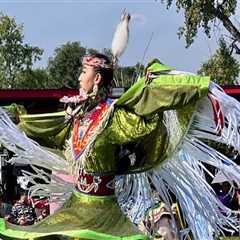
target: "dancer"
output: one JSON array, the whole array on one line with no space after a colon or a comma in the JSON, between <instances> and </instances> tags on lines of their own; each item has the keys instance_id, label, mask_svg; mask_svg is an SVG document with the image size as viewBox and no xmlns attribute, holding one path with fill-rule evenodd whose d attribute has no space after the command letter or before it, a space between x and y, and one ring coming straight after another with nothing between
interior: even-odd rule
<instances>
[{"instance_id":1,"label":"dancer","mask_svg":"<svg viewBox=\"0 0 240 240\"><path fill-rule=\"evenodd\" d=\"M218 86L210 82L209 77L189 75L175 71L170 67L164 65L156 59L149 63L145 70L145 74L118 100L108 99L113 73L112 64L105 55L96 54L83 57L83 70L79 78L80 82L79 95L61 99L68 106L67 111L58 113L20 116L20 128L29 136L45 146L60 150L59 156L47 151L24 135L10 120L4 111L0 109L0 142L16 155L9 161L31 164L37 174L25 173L33 184L36 178L43 179L48 184L35 184L31 189L31 194L43 197L51 195L53 201L65 201L62 207L53 214L35 225L22 227L10 224L0 218L0 234L14 239L18 238L23 239L43 237L55 235L85 239L145 239L149 237L140 232L136 226L144 215L152 200L153 192L158 192L165 204L171 205L170 191L177 198L188 227L195 239L201 239L199 222L206 224L205 239L211 239L213 231L217 236L223 230L236 227L235 220L228 209L218 200L215 193L205 179L205 163L212 165L239 184L240 170L232 161L212 148L205 140L209 140L228 144L239 150L239 134L240 106L238 102L225 94ZM131 158L122 157L123 152L131 151ZM49 169L52 173L47 173L38 167Z\"/></svg>"}]
</instances>

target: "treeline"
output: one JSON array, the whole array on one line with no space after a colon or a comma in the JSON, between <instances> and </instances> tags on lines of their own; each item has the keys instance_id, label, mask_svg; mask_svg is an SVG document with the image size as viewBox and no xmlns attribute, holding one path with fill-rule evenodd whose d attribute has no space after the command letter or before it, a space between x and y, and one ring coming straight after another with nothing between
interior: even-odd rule
<instances>
[{"instance_id":1,"label":"treeline","mask_svg":"<svg viewBox=\"0 0 240 240\"><path fill-rule=\"evenodd\" d=\"M95 49L83 47L80 42L68 42L55 49L53 56L49 57L48 63L46 68L41 68L35 69L33 66L35 62L40 60L44 50L38 47L24 43L23 26L16 23L15 19L1 13L0 18L0 88L29 89L38 89L61 88L65 87L72 88L78 88L78 79L82 66L81 59L86 54L96 53L99 52ZM119 66L115 72L114 77L113 86L124 87L129 87L136 79L138 74L144 69L139 63L134 66ZM104 48L102 52L111 58L111 51Z\"/></svg>"},{"instance_id":2,"label":"treeline","mask_svg":"<svg viewBox=\"0 0 240 240\"><path fill-rule=\"evenodd\" d=\"M65 43L55 49L53 56L49 57L48 63L46 68L39 68L37 69L33 67L35 62L41 60L44 50L36 46L32 46L24 42L23 25L17 24L14 18L0 13L0 88L31 89L38 89L61 88L65 87L72 88L78 88L78 78L82 67L81 63L82 57L86 54L99 52L98 50L82 46L80 42L74 41ZM216 52L207 62L202 64L199 69L198 74L209 75L212 79L220 84L235 84L237 83L240 70L240 66L237 60L232 56L233 48L229 47L224 38L219 39L219 48ZM144 68L139 62L133 66L118 66L114 73L113 86L129 88L136 80L138 75L142 73ZM110 49L103 49L102 52L111 58L111 53Z\"/></svg>"}]
</instances>

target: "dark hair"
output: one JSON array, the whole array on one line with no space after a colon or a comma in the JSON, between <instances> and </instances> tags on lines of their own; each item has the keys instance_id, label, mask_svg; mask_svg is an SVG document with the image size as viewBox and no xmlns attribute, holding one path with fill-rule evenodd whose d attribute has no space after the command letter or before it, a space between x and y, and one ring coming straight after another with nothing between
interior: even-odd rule
<instances>
[{"instance_id":1,"label":"dark hair","mask_svg":"<svg viewBox=\"0 0 240 240\"><path fill-rule=\"evenodd\" d=\"M28 195L28 191L23 189L20 189L19 192L20 197L24 195Z\"/></svg>"},{"instance_id":2,"label":"dark hair","mask_svg":"<svg viewBox=\"0 0 240 240\"><path fill-rule=\"evenodd\" d=\"M111 86L111 85L113 78L113 68L111 67L107 68L97 68L95 69L97 73L99 73L102 77L103 83L102 81L103 86L107 88L108 90ZM91 56L96 57L102 59L104 59L105 60L105 64L110 65L112 65L111 61L109 59L106 55L98 53Z\"/></svg>"}]
</instances>

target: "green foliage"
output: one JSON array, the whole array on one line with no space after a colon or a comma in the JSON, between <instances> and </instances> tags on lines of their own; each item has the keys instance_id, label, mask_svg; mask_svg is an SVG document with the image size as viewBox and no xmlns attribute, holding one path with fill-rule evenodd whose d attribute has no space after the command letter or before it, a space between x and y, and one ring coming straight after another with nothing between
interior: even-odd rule
<instances>
[{"instance_id":1,"label":"green foliage","mask_svg":"<svg viewBox=\"0 0 240 240\"><path fill-rule=\"evenodd\" d=\"M240 34L237 28L230 19L231 16L235 14L235 12L237 5L237 0L221 0L223 1L215 0L175 0L177 1L169 0L161 0L162 3L166 4L167 8L168 8L175 3L176 7L177 7L177 11L183 11L185 19L184 26L180 27L178 33L180 37L184 35L186 42L188 48L192 44L194 39L197 35L199 29L203 28L207 36L210 37L211 28L213 27L216 22L216 20L220 20L223 24L223 25L232 36L240 42Z\"/></svg>"},{"instance_id":2,"label":"green foliage","mask_svg":"<svg viewBox=\"0 0 240 240\"><path fill-rule=\"evenodd\" d=\"M41 89L52 88L56 88L56 84L55 81L51 80L48 73L45 69L37 69L31 70L33 69L28 69L28 70L21 72L18 76L16 83L15 88L24 89Z\"/></svg>"},{"instance_id":3,"label":"green foliage","mask_svg":"<svg viewBox=\"0 0 240 240\"><path fill-rule=\"evenodd\" d=\"M134 66L117 66L114 71L113 87L121 87L128 88L132 85L134 84L137 79L137 77L142 74L144 70L144 66L139 63L138 63ZM103 53L111 59L113 58L111 51L111 49L109 49L105 48L104 50L103 48Z\"/></svg>"},{"instance_id":4,"label":"green foliage","mask_svg":"<svg viewBox=\"0 0 240 240\"><path fill-rule=\"evenodd\" d=\"M67 43L58 48L55 49L53 57L49 59L48 65L48 69L50 76L51 79L54 79L55 83L55 87L59 88L63 87L76 88L78 87L78 79L81 69L82 64L81 62L82 58L86 53L86 48L82 47L81 48L80 42L67 42Z\"/></svg>"},{"instance_id":5,"label":"green foliage","mask_svg":"<svg viewBox=\"0 0 240 240\"><path fill-rule=\"evenodd\" d=\"M239 75L240 69L240 65L237 60L233 57L232 57L229 49L226 45L226 42L222 39L221 38L219 44L219 48L216 52L207 62L202 65L200 70L198 72L199 74L206 75L210 76L212 80L216 81L219 84L225 85L226 84L236 84L237 79Z\"/></svg>"},{"instance_id":6,"label":"green foliage","mask_svg":"<svg viewBox=\"0 0 240 240\"><path fill-rule=\"evenodd\" d=\"M86 53L92 55L97 54L100 52L98 50L91 48L89 49L88 50L87 48Z\"/></svg>"},{"instance_id":7,"label":"green foliage","mask_svg":"<svg viewBox=\"0 0 240 240\"><path fill-rule=\"evenodd\" d=\"M82 57L86 54L96 54L100 51L91 48L89 49L82 47L79 42L68 42L55 50L54 57L49 59L48 69L49 73L49 79L50 77L49 84L52 80L51 86L53 86L56 88L67 87L74 88L78 88L79 85L78 78L81 71L82 63L81 64ZM127 88L132 85L132 83L136 80L136 76L138 71L144 68L138 64L132 67L130 66L127 67L119 66L114 70L114 74L113 87L123 87ZM103 49L103 54L109 57L110 61L112 58L111 49Z\"/></svg>"},{"instance_id":8,"label":"green foliage","mask_svg":"<svg viewBox=\"0 0 240 240\"><path fill-rule=\"evenodd\" d=\"M139 63L138 63L134 66L119 66L115 69L113 83L113 87L121 87L128 88L132 85L134 84L137 79L138 76L143 72L144 68L144 66Z\"/></svg>"},{"instance_id":9,"label":"green foliage","mask_svg":"<svg viewBox=\"0 0 240 240\"><path fill-rule=\"evenodd\" d=\"M1 13L0 14L0 88L36 89L69 87L70 88L78 88L79 85L78 80L82 65L82 58L86 53L91 54L99 53L97 49L88 49L81 46L79 42L68 42L55 49L53 57L49 58L48 66L47 69L32 69L33 63L38 60L40 60L43 50L37 47L30 46L29 44L24 43L23 26L16 23L15 19ZM114 86L123 87L128 87L133 84L138 74L143 70L143 66L139 64L138 65L125 67L119 66L115 69ZM112 59L111 49L103 49L103 53Z\"/></svg>"},{"instance_id":10,"label":"green foliage","mask_svg":"<svg viewBox=\"0 0 240 240\"><path fill-rule=\"evenodd\" d=\"M106 48L103 49L103 54L105 54L110 60L111 62L113 58L113 56L111 50L112 49Z\"/></svg>"},{"instance_id":11,"label":"green foliage","mask_svg":"<svg viewBox=\"0 0 240 240\"><path fill-rule=\"evenodd\" d=\"M24 36L22 32L23 32L23 26L16 23L15 19L1 13L0 14L0 88L14 88L19 74L24 71L30 69L35 61L40 59L43 52L43 50L37 47L33 47L28 44L23 43Z\"/></svg>"}]
</instances>

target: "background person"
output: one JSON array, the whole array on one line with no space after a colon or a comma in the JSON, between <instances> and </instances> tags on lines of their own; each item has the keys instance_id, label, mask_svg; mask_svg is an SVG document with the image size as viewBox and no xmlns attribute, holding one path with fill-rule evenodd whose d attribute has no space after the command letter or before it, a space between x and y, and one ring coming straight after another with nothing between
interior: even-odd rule
<instances>
[{"instance_id":1,"label":"background person","mask_svg":"<svg viewBox=\"0 0 240 240\"><path fill-rule=\"evenodd\" d=\"M24 191L20 193L20 199L13 205L12 210L8 218L9 221L15 224L20 225L33 225L36 219L36 215L33 207L30 204L29 205L27 192Z\"/></svg>"}]
</instances>

